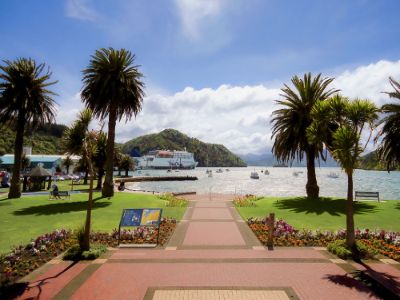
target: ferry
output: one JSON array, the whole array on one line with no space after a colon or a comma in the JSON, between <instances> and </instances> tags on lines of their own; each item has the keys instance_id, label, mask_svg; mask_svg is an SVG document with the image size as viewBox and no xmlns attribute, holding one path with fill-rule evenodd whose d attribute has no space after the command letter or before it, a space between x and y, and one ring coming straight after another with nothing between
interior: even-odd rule
<instances>
[{"instance_id":1,"label":"ferry","mask_svg":"<svg viewBox=\"0 0 400 300\"><path fill-rule=\"evenodd\" d=\"M136 158L136 165L138 169L195 169L198 163L195 161L193 153L190 153L186 151L180 151L172 150L174 151L166 150L155 150L153 151L149 151L149 153L141 157Z\"/></svg>"}]
</instances>

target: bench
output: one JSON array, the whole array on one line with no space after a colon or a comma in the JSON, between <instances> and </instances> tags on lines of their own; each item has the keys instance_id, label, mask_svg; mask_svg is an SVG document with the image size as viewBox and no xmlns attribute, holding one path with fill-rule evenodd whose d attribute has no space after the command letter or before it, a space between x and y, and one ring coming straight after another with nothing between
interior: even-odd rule
<instances>
[{"instance_id":1,"label":"bench","mask_svg":"<svg viewBox=\"0 0 400 300\"><path fill-rule=\"evenodd\" d=\"M379 203L380 201L379 192L369 192L359 191L355 191L355 201L357 201L357 199L374 199L378 200Z\"/></svg>"},{"instance_id":2,"label":"bench","mask_svg":"<svg viewBox=\"0 0 400 300\"><path fill-rule=\"evenodd\" d=\"M58 191L58 192L57 196L55 196L53 191L50 191L49 196L49 200L58 199L66 199L70 200L70 192L68 191Z\"/></svg>"}]
</instances>

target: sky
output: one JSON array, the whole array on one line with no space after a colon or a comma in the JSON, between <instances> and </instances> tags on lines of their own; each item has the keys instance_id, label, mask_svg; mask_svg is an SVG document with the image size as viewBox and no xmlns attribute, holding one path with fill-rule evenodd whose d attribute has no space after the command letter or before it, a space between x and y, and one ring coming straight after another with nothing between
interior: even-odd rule
<instances>
[{"instance_id":1,"label":"sky","mask_svg":"<svg viewBox=\"0 0 400 300\"><path fill-rule=\"evenodd\" d=\"M0 60L30 57L49 66L57 83L51 89L57 93L57 122L69 126L83 107L80 97L82 74L95 50L103 47L124 48L135 54L135 62L144 76L143 80L146 85L142 111L128 122L123 121L117 125L116 142L123 142L144 134L158 132L167 128L173 128L206 142L223 144L237 154L259 154L270 152L273 142L271 138L271 113L279 107L275 104L284 83L289 84L294 75L302 76L305 72L322 73L323 77L335 77L331 87L339 89L344 96L367 98L380 105L391 101L383 91L390 91L389 75L400 81L400 19L398 15L400 0L343 0L329 1L307 0L158 0L149 1L131 0L0 0Z\"/></svg>"}]
</instances>

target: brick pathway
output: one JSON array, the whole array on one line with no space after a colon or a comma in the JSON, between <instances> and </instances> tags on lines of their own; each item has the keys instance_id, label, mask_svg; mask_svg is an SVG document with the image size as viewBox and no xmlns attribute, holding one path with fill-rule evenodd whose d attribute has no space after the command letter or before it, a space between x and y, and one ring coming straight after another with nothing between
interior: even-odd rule
<instances>
[{"instance_id":1,"label":"brick pathway","mask_svg":"<svg viewBox=\"0 0 400 300\"><path fill-rule=\"evenodd\" d=\"M163 249L112 249L102 258L92 262L80 263L73 265L65 263L46 265L41 274L31 277L29 288L19 299L190 299L372 299L378 299L370 290L354 279L345 270L350 267L359 269L364 266L352 265L333 257L321 248L277 248L272 252L263 247L231 204L232 195L212 195L212 200L207 196L196 195L190 197L190 205L183 219L179 224L167 246ZM374 265L371 269L377 274L386 274L382 280L390 276L392 287L400 282L400 270L397 265L382 262Z\"/></svg>"}]
</instances>

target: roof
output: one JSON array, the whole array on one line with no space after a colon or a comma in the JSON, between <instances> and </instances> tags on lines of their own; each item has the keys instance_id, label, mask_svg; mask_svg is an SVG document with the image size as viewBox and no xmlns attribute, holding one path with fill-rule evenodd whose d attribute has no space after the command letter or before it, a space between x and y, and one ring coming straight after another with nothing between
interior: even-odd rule
<instances>
[{"instance_id":1,"label":"roof","mask_svg":"<svg viewBox=\"0 0 400 300\"><path fill-rule=\"evenodd\" d=\"M30 177L44 177L51 176L51 175L47 170L40 166L35 166L37 167L33 168L29 174Z\"/></svg>"},{"instance_id":2,"label":"roof","mask_svg":"<svg viewBox=\"0 0 400 300\"><path fill-rule=\"evenodd\" d=\"M63 156L59 155L27 155L27 156L30 160L30 162L35 163L41 163L39 162L46 163L53 163L61 159L62 159ZM14 155L10 154L6 154L0 158L2 160L2 164L4 164L9 165L14 164Z\"/></svg>"}]
</instances>

